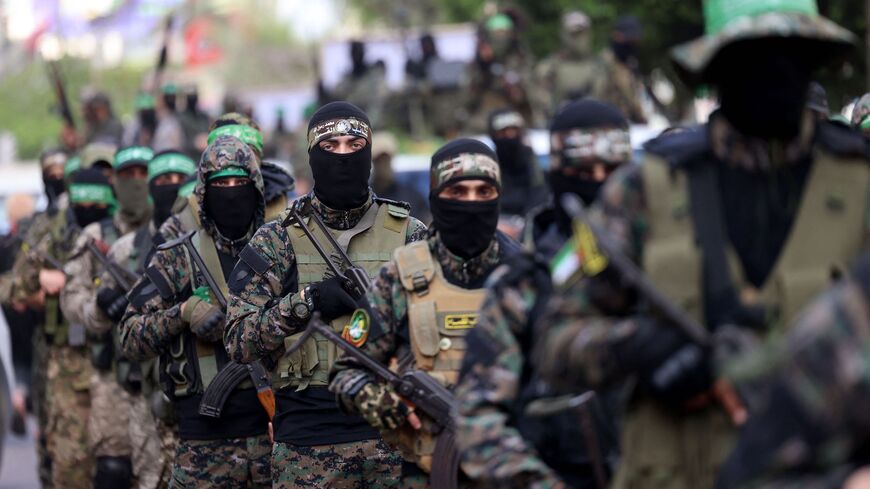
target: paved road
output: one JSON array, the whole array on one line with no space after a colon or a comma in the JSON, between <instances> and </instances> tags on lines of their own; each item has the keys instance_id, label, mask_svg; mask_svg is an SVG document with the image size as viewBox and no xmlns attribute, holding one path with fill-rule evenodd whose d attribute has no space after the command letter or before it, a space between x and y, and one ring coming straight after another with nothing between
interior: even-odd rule
<instances>
[{"instance_id":1,"label":"paved road","mask_svg":"<svg viewBox=\"0 0 870 489\"><path fill-rule=\"evenodd\" d=\"M40 489L36 469L37 463L33 435L35 426L32 419L28 423L29 433L23 437L10 436L5 440L2 464L0 471L0 489Z\"/></svg>"}]
</instances>

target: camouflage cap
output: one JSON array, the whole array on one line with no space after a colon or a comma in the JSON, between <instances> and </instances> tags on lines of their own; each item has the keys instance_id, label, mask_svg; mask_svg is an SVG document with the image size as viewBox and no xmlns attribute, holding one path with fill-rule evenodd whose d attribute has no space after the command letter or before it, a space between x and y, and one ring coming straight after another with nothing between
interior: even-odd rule
<instances>
[{"instance_id":1,"label":"camouflage cap","mask_svg":"<svg viewBox=\"0 0 870 489\"><path fill-rule=\"evenodd\" d=\"M80 155L81 161L81 168L84 169L90 168L98 163L106 163L110 168L113 164L116 151L116 146L112 144L99 142L95 142L87 145L83 148Z\"/></svg>"},{"instance_id":2,"label":"camouflage cap","mask_svg":"<svg viewBox=\"0 0 870 489\"><path fill-rule=\"evenodd\" d=\"M852 110L851 123L852 127L863 129L865 124L870 128L870 102L870 93L866 93L856 102Z\"/></svg>"},{"instance_id":3,"label":"camouflage cap","mask_svg":"<svg viewBox=\"0 0 870 489\"><path fill-rule=\"evenodd\" d=\"M766 39L802 39L816 42L817 48L827 53L817 58L819 64L831 62L855 45L856 39L855 35L831 21L820 16L815 0L705 0L704 7L706 34L700 38L674 47L671 51L671 56L680 75L687 83L694 84L709 81L710 68L723 48L736 42Z\"/></svg>"},{"instance_id":4,"label":"camouflage cap","mask_svg":"<svg viewBox=\"0 0 870 489\"><path fill-rule=\"evenodd\" d=\"M434 195L441 191L447 184L461 180L483 179L491 182L500 188L501 182L500 169L497 156L491 148L482 142L474 139L463 138L451 141L440 148L432 157L430 169L430 194Z\"/></svg>"}]
</instances>

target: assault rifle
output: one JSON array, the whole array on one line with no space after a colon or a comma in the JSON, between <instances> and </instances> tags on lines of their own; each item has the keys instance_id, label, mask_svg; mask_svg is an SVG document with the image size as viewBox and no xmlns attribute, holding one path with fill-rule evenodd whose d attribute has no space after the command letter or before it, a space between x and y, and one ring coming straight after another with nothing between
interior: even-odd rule
<instances>
[{"instance_id":1,"label":"assault rifle","mask_svg":"<svg viewBox=\"0 0 870 489\"><path fill-rule=\"evenodd\" d=\"M166 18L164 24L163 39L156 66L152 83L152 91L155 95L159 94L161 88L160 85L162 81L163 74L168 63L168 51L171 38L171 34L173 23L173 17L172 13L169 13Z\"/></svg>"},{"instance_id":2,"label":"assault rifle","mask_svg":"<svg viewBox=\"0 0 870 489\"><path fill-rule=\"evenodd\" d=\"M608 236L598 225L589 218L580 198L572 194L566 194L561 199L562 208L575 220L575 238L584 261L580 265L586 276L595 276L609 266L613 267L624 283L636 289L640 295L645 298L651 307L666 319L666 323L675 326L692 341L701 346L709 348L713 346L711 337L706 328L696 321L661 292L650 280L647 275L615 246L609 241ZM744 423L748 415L746 408L730 383L721 378L714 384L711 394L724 408L736 426Z\"/></svg>"},{"instance_id":3,"label":"assault rifle","mask_svg":"<svg viewBox=\"0 0 870 489\"><path fill-rule=\"evenodd\" d=\"M64 84L56 65L54 62L47 62L47 68L52 87L58 104L57 108L65 124L71 129L75 129L76 125L73 117L72 112L66 92Z\"/></svg>"},{"instance_id":4,"label":"assault rifle","mask_svg":"<svg viewBox=\"0 0 870 489\"><path fill-rule=\"evenodd\" d=\"M40 260L54 269L63 272L64 268L63 264L58 260L46 252L40 249L20 236L19 235L15 235L14 239L19 242L22 250L26 253L34 253Z\"/></svg>"},{"instance_id":5,"label":"assault rifle","mask_svg":"<svg viewBox=\"0 0 870 489\"><path fill-rule=\"evenodd\" d=\"M438 465L432 467L430 481L433 489L457 489L457 480L459 457L455 445L455 427L452 415L455 405L455 400L451 392L425 372L413 369L399 375L370 357L348 341L321 320L319 312L315 312L310 320L304 333L287 350L287 355L302 347L313 334L318 333L333 343L347 355L360 363L363 368L372 373L382 381L392 386L398 394L410 404L433 420L436 426L438 437L432 461Z\"/></svg>"},{"instance_id":6,"label":"assault rifle","mask_svg":"<svg viewBox=\"0 0 870 489\"><path fill-rule=\"evenodd\" d=\"M109 274L124 293L129 292L133 285L138 279L136 275L113 260L108 257L99 247L95 239L89 238L86 243L86 248L103 267Z\"/></svg>"},{"instance_id":7,"label":"assault rifle","mask_svg":"<svg viewBox=\"0 0 870 489\"><path fill-rule=\"evenodd\" d=\"M344 289L356 299L363 297L367 290L371 288L371 281L366 271L353 263L344 250L336 241L326 226L307 201L300 205L295 203L290 206L289 212L282 225L287 228L295 221L324 260L332 273L342 279ZM334 251L333 255L328 254L313 232L308 228L301 211L305 212L308 217L313 220L325 237ZM339 263L335 264L337 259Z\"/></svg>"},{"instance_id":8,"label":"assault rifle","mask_svg":"<svg viewBox=\"0 0 870 489\"><path fill-rule=\"evenodd\" d=\"M270 420L275 416L276 402L268 373L262 365L258 362L242 364L232 361L224 366L206 388L199 407L199 415L216 418L220 417L223 406L232 390L247 378L252 380L257 390L258 399L269 416ZM192 236L197 232L193 229L174 240L159 245L157 249L162 251L174 248L180 245L184 246L195 265L203 275L207 285L214 295L222 309L226 312L227 300L192 241Z\"/></svg>"}]
</instances>

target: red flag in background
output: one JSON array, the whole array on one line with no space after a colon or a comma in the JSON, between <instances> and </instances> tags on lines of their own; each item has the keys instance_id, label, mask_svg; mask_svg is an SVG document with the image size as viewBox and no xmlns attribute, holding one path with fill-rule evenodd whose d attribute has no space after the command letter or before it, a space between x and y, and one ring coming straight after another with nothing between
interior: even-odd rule
<instances>
[{"instance_id":1,"label":"red flag in background","mask_svg":"<svg viewBox=\"0 0 870 489\"><path fill-rule=\"evenodd\" d=\"M219 46L214 43L211 39L212 27L212 23L209 19L203 18L199 18L191 21L187 26L184 33L185 51L186 55L185 57L187 66L196 66L208 64L218 61L222 58L223 53Z\"/></svg>"}]
</instances>

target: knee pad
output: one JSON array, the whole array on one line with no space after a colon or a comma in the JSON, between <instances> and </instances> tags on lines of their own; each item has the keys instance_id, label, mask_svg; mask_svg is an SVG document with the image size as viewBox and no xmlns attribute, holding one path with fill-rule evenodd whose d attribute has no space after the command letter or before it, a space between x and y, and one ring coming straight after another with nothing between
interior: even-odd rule
<instances>
[{"instance_id":1,"label":"knee pad","mask_svg":"<svg viewBox=\"0 0 870 489\"><path fill-rule=\"evenodd\" d=\"M132 484L133 475L132 462L130 457L107 457L98 457L96 463L96 472L94 478L94 489L129 489Z\"/></svg>"}]
</instances>

